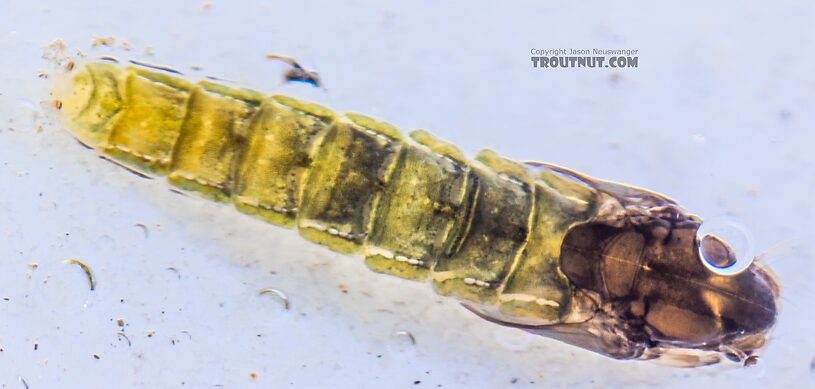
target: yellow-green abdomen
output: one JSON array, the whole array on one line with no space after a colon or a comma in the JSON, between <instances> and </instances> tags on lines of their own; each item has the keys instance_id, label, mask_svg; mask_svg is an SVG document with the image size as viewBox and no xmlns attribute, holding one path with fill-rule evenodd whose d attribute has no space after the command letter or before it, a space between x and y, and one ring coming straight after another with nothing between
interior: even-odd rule
<instances>
[{"instance_id":1,"label":"yellow-green abdomen","mask_svg":"<svg viewBox=\"0 0 815 389\"><path fill-rule=\"evenodd\" d=\"M571 296L568 283L559 268L559 246L569 226L587 219L595 193L590 190L564 192L551 177L534 177L521 165L484 150L471 162L459 150L424 131L415 131L405 138L391 125L357 114L338 115L325 108L283 96L265 96L257 92L204 81L194 83L167 73L138 66L124 66L108 62L94 62L77 69L61 99L65 123L81 141L131 169L150 175L167 175L172 185L217 201L232 202L240 210L281 226L296 226L303 237L340 252L364 254L367 265L376 271L416 280L430 280L438 292L526 322L555 323L565 314Z\"/></svg>"}]
</instances>

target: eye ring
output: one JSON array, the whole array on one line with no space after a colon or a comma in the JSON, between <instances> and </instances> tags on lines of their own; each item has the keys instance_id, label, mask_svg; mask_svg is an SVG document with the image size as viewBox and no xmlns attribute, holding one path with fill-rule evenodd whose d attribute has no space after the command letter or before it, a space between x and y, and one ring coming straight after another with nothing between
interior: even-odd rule
<instances>
[{"instance_id":1,"label":"eye ring","mask_svg":"<svg viewBox=\"0 0 815 389\"><path fill-rule=\"evenodd\" d=\"M734 276L746 270L753 263L752 250L752 240L750 235L742 225L730 220L714 220L714 223L705 223L697 235L697 244L700 260L707 269L716 274L724 276ZM729 242L735 242L735 249Z\"/></svg>"}]
</instances>

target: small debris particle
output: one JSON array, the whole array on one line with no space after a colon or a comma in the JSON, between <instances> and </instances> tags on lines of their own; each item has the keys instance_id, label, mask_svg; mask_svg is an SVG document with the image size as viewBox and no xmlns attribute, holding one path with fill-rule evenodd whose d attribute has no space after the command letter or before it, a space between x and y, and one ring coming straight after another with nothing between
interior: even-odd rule
<instances>
[{"instance_id":1,"label":"small debris particle","mask_svg":"<svg viewBox=\"0 0 815 389\"><path fill-rule=\"evenodd\" d=\"M97 354L94 353L93 356L93 358L98 360L102 358Z\"/></svg>"},{"instance_id":2,"label":"small debris particle","mask_svg":"<svg viewBox=\"0 0 815 389\"><path fill-rule=\"evenodd\" d=\"M67 59L67 55L65 53L66 46L65 42L61 39L56 39L51 42L43 46L42 58L55 65L60 66Z\"/></svg>"},{"instance_id":3,"label":"small debris particle","mask_svg":"<svg viewBox=\"0 0 815 389\"><path fill-rule=\"evenodd\" d=\"M512 384L516 384L519 380L518 378L514 378L512 379L511 379L510 383Z\"/></svg>"},{"instance_id":4,"label":"small debris particle","mask_svg":"<svg viewBox=\"0 0 815 389\"><path fill-rule=\"evenodd\" d=\"M57 110L61 110L63 104L61 100L54 100L53 104L54 106Z\"/></svg>"},{"instance_id":5,"label":"small debris particle","mask_svg":"<svg viewBox=\"0 0 815 389\"><path fill-rule=\"evenodd\" d=\"M149 236L149 231L147 226L143 223L137 223L133 225L136 227L141 228L144 234L145 238L148 238Z\"/></svg>"},{"instance_id":6,"label":"small debris particle","mask_svg":"<svg viewBox=\"0 0 815 389\"><path fill-rule=\"evenodd\" d=\"M29 264L29 267L33 270L34 270L38 269L39 265L37 264L39 263L33 262Z\"/></svg>"},{"instance_id":7,"label":"small debris particle","mask_svg":"<svg viewBox=\"0 0 815 389\"><path fill-rule=\"evenodd\" d=\"M418 385L422 383L421 382L420 380L417 380L413 382L414 385Z\"/></svg>"},{"instance_id":8,"label":"small debris particle","mask_svg":"<svg viewBox=\"0 0 815 389\"><path fill-rule=\"evenodd\" d=\"M117 321L117 325L121 327L123 327L125 323L123 318L118 318Z\"/></svg>"},{"instance_id":9,"label":"small debris particle","mask_svg":"<svg viewBox=\"0 0 815 389\"><path fill-rule=\"evenodd\" d=\"M143 56L153 56L154 54L154 50L152 47L148 46L146 47L145 47L142 53Z\"/></svg>"},{"instance_id":10,"label":"small debris particle","mask_svg":"<svg viewBox=\"0 0 815 389\"><path fill-rule=\"evenodd\" d=\"M34 351L37 351L38 349L38 345L36 342L33 347Z\"/></svg>"},{"instance_id":11,"label":"small debris particle","mask_svg":"<svg viewBox=\"0 0 815 389\"><path fill-rule=\"evenodd\" d=\"M82 261L77 259L71 258L72 259L65 260L64 263L69 264L76 264L82 268L86 275L89 281L91 291L95 290L95 282L90 268Z\"/></svg>"},{"instance_id":12,"label":"small debris particle","mask_svg":"<svg viewBox=\"0 0 815 389\"><path fill-rule=\"evenodd\" d=\"M402 330L395 332L396 337L397 336L405 336L410 340L411 344L415 345L416 344L416 340L414 335L408 331L404 330Z\"/></svg>"},{"instance_id":13,"label":"small debris particle","mask_svg":"<svg viewBox=\"0 0 815 389\"><path fill-rule=\"evenodd\" d=\"M132 345L130 340L126 335L124 332L118 332L116 333L120 338L124 338L126 340L129 347Z\"/></svg>"},{"instance_id":14,"label":"small debris particle","mask_svg":"<svg viewBox=\"0 0 815 389\"><path fill-rule=\"evenodd\" d=\"M317 72L311 71L305 69L299 68L292 68L287 71L284 75L285 82L303 82L319 88L323 87L322 83Z\"/></svg>"},{"instance_id":15,"label":"small debris particle","mask_svg":"<svg viewBox=\"0 0 815 389\"><path fill-rule=\"evenodd\" d=\"M69 72L73 70L75 66L75 61L71 60L70 60L66 63L65 69Z\"/></svg>"},{"instance_id":16,"label":"small debris particle","mask_svg":"<svg viewBox=\"0 0 815 389\"><path fill-rule=\"evenodd\" d=\"M181 275L180 272L177 268L170 266L171 267L167 267L166 270L175 272L177 276L178 279L181 279Z\"/></svg>"},{"instance_id":17,"label":"small debris particle","mask_svg":"<svg viewBox=\"0 0 815 389\"><path fill-rule=\"evenodd\" d=\"M115 38L111 36L107 36L105 37L94 37L92 40L90 45L94 48L100 46L104 46L111 47L115 45Z\"/></svg>"},{"instance_id":18,"label":"small debris particle","mask_svg":"<svg viewBox=\"0 0 815 389\"><path fill-rule=\"evenodd\" d=\"M151 331L147 331L147 337L154 337L152 336L156 333L154 331L150 330Z\"/></svg>"},{"instance_id":19,"label":"small debris particle","mask_svg":"<svg viewBox=\"0 0 815 389\"><path fill-rule=\"evenodd\" d=\"M258 295L261 295L269 293L273 294L279 298L282 302L285 310L290 310L290 302L286 294L279 289L271 288L264 288L258 291Z\"/></svg>"},{"instance_id":20,"label":"small debris particle","mask_svg":"<svg viewBox=\"0 0 815 389\"><path fill-rule=\"evenodd\" d=\"M29 387L26 381L26 380L21 377L18 376L18 381L22 383L25 389L29 389Z\"/></svg>"},{"instance_id":21,"label":"small debris particle","mask_svg":"<svg viewBox=\"0 0 815 389\"><path fill-rule=\"evenodd\" d=\"M250 378L254 380L257 379L258 375L256 372L250 372Z\"/></svg>"},{"instance_id":22,"label":"small debris particle","mask_svg":"<svg viewBox=\"0 0 815 389\"><path fill-rule=\"evenodd\" d=\"M126 41L122 41L119 46L122 50L126 51L130 51L134 48L133 47L130 43Z\"/></svg>"},{"instance_id":23,"label":"small debris particle","mask_svg":"<svg viewBox=\"0 0 815 389\"><path fill-rule=\"evenodd\" d=\"M37 75L38 77L43 79L47 79L49 76L47 72L40 70Z\"/></svg>"},{"instance_id":24,"label":"small debris particle","mask_svg":"<svg viewBox=\"0 0 815 389\"><path fill-rule=\"evenodd\" d=\"M299 64L294 58L287 56L273 53L266 54L266 59L279 60L292 67L284 73L284 82L303 82L319 88L324 88L317 72L306 69Z\"/></svg>"}]
</instances>

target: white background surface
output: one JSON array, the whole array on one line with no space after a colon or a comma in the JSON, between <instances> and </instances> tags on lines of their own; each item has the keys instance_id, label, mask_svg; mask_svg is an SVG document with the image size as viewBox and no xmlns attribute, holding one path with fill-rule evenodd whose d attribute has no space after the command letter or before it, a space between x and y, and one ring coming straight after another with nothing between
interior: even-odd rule
<instances>
[{"instance_id":1,"label":"white background surface","mask_svg":"<svg viewBox=\"0 0 815 389\"><path fill-rule=\"evenodd\" d=\"M659 6L637 2L520 2L510 5L418 1L384 5L373 1L329 2L214 1L207 11L200 1L0 1L0 298L0 387L23 388L22 377L31 388L176 387L297 387L467 387L472 388L519 387L806 387L814 384L815 338L812 334L815 268L813 231L815 98L815 34L812 2L735 2L728 4L669 2ZM47 96L48 81L37 78L38 70L52 71L40 55L42 46L57 37L91 57L108 54L170 65L193 75L215 75L263 90L316 100L339 111L352 110L385 119L403 129L425 128L461 146L469 155L486 146L512 158L548 160L599 177L640 185L670 195L708 220L724 215L736 219L751 232L759 251L783 243L768 259L783 284L782 315L769 347L757 368L678 370L640 362L618 362L555 342L489 324L433 294L429 286L374 274L356 257L341 256L301 240L296 233L262 223L226 207L171 193L163 182L143 180L99 159L51 122L39 105ZM639 49L639 69L532 69L529 57L530 48ZM321 74L328 92L301 85L280 85L280 66L262 58L267 51L292 55ZM61 261L81 257L92 267L99 286L90 293L82 271ZM110 35L135 47L133 51L89 46L93 37ZM270 295L256 295L265 286L287 292L293 304L288 312ZM416 346L394 332L408 330L416 337ZM124 330L132 344L116 334ZM148 45L155 55L141 55Z\"/></svg>"}]
</instances>

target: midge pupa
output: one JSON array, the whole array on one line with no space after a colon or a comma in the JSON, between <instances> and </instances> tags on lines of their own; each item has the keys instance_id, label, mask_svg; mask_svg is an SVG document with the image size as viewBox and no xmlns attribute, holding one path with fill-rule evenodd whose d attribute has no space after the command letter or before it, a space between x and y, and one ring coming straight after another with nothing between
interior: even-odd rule
<instances>
[{"instance_id":1,"label":"midge pupa","mask_svg":"<svg viewBox=\"0 0 815 389\"><path fill-rule=\"evenodd\" d=\"M373 271L430 283L439 294L453 297L483 319L556 339L618 359L655 359L682 366L697 366L721 362L750 363L764 345L777 313L778 286L771 275L754 262L739 272L718 271L733 264L736 255L726 242L713 235L698 236L701 219L683 210L674 200L644 189L591 178L570 170L545 163L518 163L486 149L469 160L456 147L420 129L406 135L389 124L356 113L337 114L324 107L281 95L270 95L208 81L191 82L180 75L154 68L101 61L78 65L55 85L53 94L64 124L84 144L132 171L151 176L166 176L173 186L237 208L276 225L294 227L305 238L336 251L361 255Z\"/></svg>"}]
</instances>

